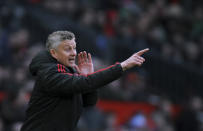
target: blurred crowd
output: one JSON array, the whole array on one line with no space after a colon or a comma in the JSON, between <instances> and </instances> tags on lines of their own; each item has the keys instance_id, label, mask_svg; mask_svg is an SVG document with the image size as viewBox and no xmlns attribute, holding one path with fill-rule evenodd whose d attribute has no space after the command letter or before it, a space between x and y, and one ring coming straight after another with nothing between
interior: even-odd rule
<instances>
[{"instance_id":1,"label":"blurred crowd","mask_svg":"<svg viewBox=\"0 0 203 131\"><path fill-rule=\"evenodd\" d=\"M85 30L83 34L76 32L76 41L78 38L78 47L80 51L84 47L89 49L94 48L93 61L96 70L108 66L114 62L123 60L138 50L149 47L152 55L155 57L173 64L179 64L190 67L189 69L197 69L203 73L203 2L200 0L192 1L194 0L1 0L0 3L0 131L19 131L25 116L25 112L34 83L34 78L30 75L28 66L34 56L40 51L44 49L47 35L55 30L46 27L57 19L48 19L44 25L38 20L33 19L35 13L28 13L32 10L45 11L47 15L42 17L47 18L50 14L55 16L51 18L58 18L57 16L66 18L79 27ZM100 90L100 99L107 100L143 102L156 106L156 109L150 114L146 114L141 110L134 113L130 119L120 125L116 125L116 116L115 112L105 112L97 107L86 109L82 117L78 126L78 131L199 131L203 130L203 105L202 96L192 95L177 105L182 110L175 115L172 115L172 111L173 101L166 95L151 87L149 72L144 68L129 72L120 79L108 85L107 87ZM93 45L85 40L79 40L87 34L91 34L93 31L94 40ZM65 26L63 30L70 30Z\"/></svg>"},{"instance_id":2,"label":"blurred crowd","mask_svg":"<svg viewBox=\"0 0 203 131\"><path fill-rule=\"evenodd\" d=\"M195 67L203 67L203 16L202 1L200 0L195 1L189 0L118 0L120 1L114 0L76 0L78 1L72 0L67 1L63 0L56 1L54 0L45 0L41 3L42 7L48 9L49 11L56 12L60 14L64 14L76 22L83 26L101 33L101 35L98 35L96 43L100 48L101 50L109 48L107 40L110 37L120 39L118 43L123 44L125 43L125 45L119 45L119 49L121 47L126 48L126 46L136 49L140 48L149 47L157 52L162 57L165 59L169 59L174 62L195 65Z\"/></svg>"}]
</instances>

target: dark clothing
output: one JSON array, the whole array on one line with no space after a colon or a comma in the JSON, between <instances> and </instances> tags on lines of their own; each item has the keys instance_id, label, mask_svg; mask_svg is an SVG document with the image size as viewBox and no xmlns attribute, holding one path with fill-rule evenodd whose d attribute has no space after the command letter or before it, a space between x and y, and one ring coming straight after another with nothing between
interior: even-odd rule
<instances>
[{"instance_id":1,"label":"dark clothing","mask_svg":"<svg viewBox=\"0 0 203 131\"><path fill-rule=\"evenodd\" d=\"M36 81L29 104L26 114L27 116L24 124L21 131L73 131L77 123L82 111L83 107L91 105L95 105L97 100L97 94L96 89L105 85L120 77L122 74L122 68L120 64L116 64L109 67L87 75L78 74L74 69L70 67L66 67L58 62L46 51L38 54L32 61L30 65L30 71L35 77Z\"/></svg>"},{"instance_id":2,"label":"dark clothing","mask_svg":"<svg viewBox=\"0 0 203 131\"><path fill-rule=\"evenodd\" d=\"M200 127L201 127L200 121L199 121L197 116L198 116L196 111L191 109L186 109L188 108L182 110L182 111L177 118L175 123L176 129L176 131L200 131Z\"/></svg>"}]
</instances>

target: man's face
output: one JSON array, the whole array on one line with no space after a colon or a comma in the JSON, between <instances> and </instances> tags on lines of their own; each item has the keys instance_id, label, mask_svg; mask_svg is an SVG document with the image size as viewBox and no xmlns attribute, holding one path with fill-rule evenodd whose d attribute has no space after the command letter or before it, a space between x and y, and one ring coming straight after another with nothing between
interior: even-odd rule
<instances>
[{"instance_id":1,"label":"man's face","mask_svg":"<svg viewBox=\"0 0 203 131\"><path fill-rule=\"evenodd\" d=\"M53 53L53 49L51 52L52 56L58 60L56 61L58 61L66 66L73 67L75 65L75 61L77 53L76 48L76 44L75 39L71 39L73 40L65 40L61 42L59 46L58 46L56 50L54 50L54 55Z\"/></svg>"}]
</instances>

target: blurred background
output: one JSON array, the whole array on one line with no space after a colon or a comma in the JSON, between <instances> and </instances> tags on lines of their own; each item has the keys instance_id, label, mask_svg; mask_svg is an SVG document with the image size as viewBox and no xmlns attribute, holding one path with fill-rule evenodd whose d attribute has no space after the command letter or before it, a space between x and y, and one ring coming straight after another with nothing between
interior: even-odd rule
<instances>
[{"instance_id":1,"label":"blurred background","mask_svg":"<svg viewBox=\"0 0 203 131\"><path fill-rule=\"evenodd\" d=\"M25 112L34 83L34 79L29 72L28 67L31 60L38 52L44 49L47 36L54 31L59 30L69 30L75 33L76 37L78 52L85 50L89 52L93 55L93 60L96 70L106 67L117 62L121 62L137 51L149 47L150 51L144 55L146 61L141 68L136 68L129 71L121 78L101 89L99 95L100 99L96 107L85 109L78 125L77 131L203 131L203 34L203 1L199 0L0 0L0 131L19 131L25 117Z\"/></svg>"}]
</instances>

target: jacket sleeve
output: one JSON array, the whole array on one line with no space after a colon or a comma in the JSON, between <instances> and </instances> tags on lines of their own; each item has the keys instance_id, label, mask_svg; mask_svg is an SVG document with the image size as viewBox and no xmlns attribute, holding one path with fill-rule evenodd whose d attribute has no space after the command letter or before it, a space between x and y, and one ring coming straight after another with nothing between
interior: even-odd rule
<instances>
[{"instance_id":1,"label":"jacket sleeve","mask_svg":"<svg viewBox=\"0 0 203 131\"><path fill-rule=\"evenodd\" d=\"M118 62L117 64L111 66L105 69L102 69L93 73L86 75L74 74L66 73L62 71L60 71L54 66L55 67L46 68L46 70L44 70L40 71L38 75L40 80L42 81L42 85L41 90L45 91L45 92L57 95L63 94L65 95L69 94L82 93L87 93L93 91L98 88L103 86L117 79L122 75L123 71L121 66Z\"/></svg>"}]
</instances>

